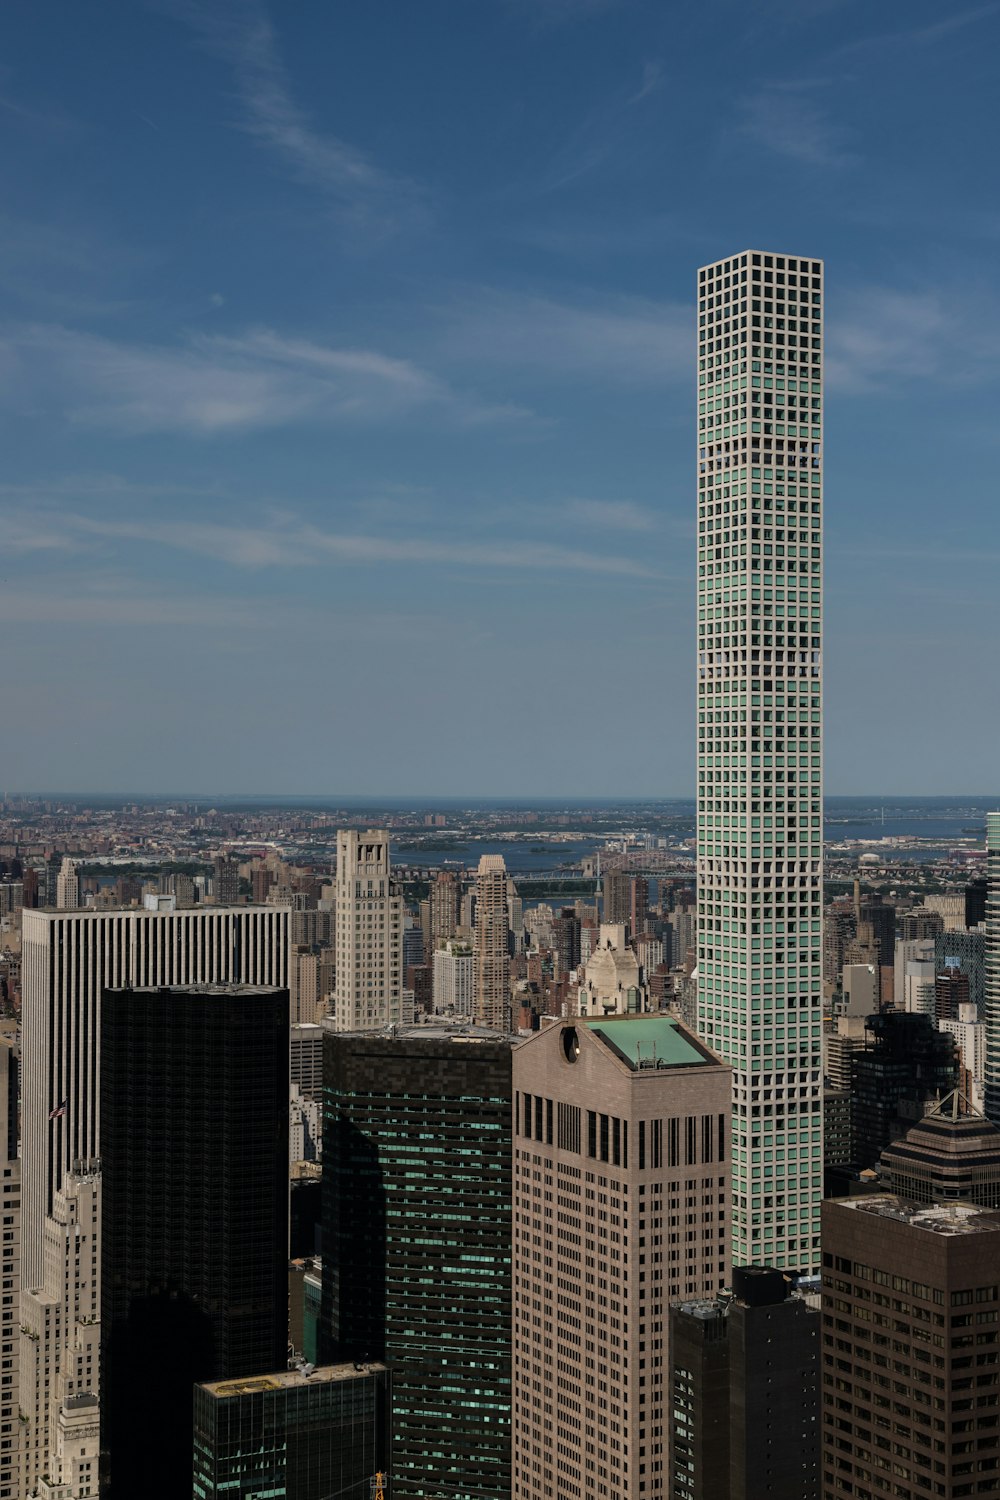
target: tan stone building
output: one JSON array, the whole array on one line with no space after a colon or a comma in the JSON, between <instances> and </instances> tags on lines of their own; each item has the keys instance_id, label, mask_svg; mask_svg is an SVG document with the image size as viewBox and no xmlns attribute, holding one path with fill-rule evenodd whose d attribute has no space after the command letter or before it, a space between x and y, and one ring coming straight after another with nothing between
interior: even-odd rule
<instances>
[{"instance_id":1,"label":"tan stone building","mask_svg":"<svg viewBox=\"0 0 1000 1500\"><path fill-rule=\"evenodd\" d=\"M591 1016L633 1013L648 1009L647 992L641 982L640 964L635 951L627 945L624 926L616 924L601 924L598 946L587 961L578 999L579 1014Z\"/></svg>"},{"instance_id":2,"label":"tan stone building","mask_svg":"<svg viewBox=\"0 0 1000 1500\"><path fill-rule=\"evenodd\" d=\"M514 1499L659 1500L668 1495L668 1310L672 1299L717 1295L730 1278L729 1158L732 1073L672 1016L640 1016L555 1022L515 1049L513 1418Z\"/></svg>"},{"instance_id":3,"label":"tan stone building","mask_svg":"<svg viewBox=\"0 0 1000 1500\"><path fill-rule=\"evenodd\" d=\"M330 1007L335 987L336 973L333 948L314 951L310 948L300 947L293 951L290 966L290 982L291 1020L293 1024L303 1023L320 1024Z\"/></svg>"},{"instance_id":4,"label":"tan stone building","mask_svg":"<svg viewBox=\"0 0 1000 1500\"><path fill-rule=\"evenodd\" d=\"M507 875L504 859L499 855L482 855L477 872L475 938L475 976L474 1017L478 1024L506 1031L510 1025L511 1000L510 991L509 926Z\"/></svg>"},{"instance_id":5,"label":"tan stone building","mask_svg":"<svg viewBox=\"0 0 1000 1500\"><path fill-rule=\"evenodd\" d=\"M333 1014L337 1031L365 1030L399 1022L402 1018L402 896L391 874L388 829L373 829L365 831L339 830L337 839L335 985Z\"/></svg>"},{"instance_id":6,"label":"tan stone building","mask_svg":"<svg viewBox=\"0 0 1000 1500\"><path fill-rule=\"evenodd\" d=\"M431 963L434 951L445 942L453 938L460 923L461 886L458 874L453 871L443 870L438 872L435 880L431 883L426 901L421 903L421 918L424 931L425 961Z\"/></svg>"}]
</instances>

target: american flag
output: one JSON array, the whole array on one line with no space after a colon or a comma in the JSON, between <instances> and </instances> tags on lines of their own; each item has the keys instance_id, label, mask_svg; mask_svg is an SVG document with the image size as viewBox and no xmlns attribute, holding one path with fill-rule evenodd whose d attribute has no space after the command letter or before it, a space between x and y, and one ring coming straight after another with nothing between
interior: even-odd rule
<instances>
[{"instance_id":1,"label":"american flag","mask_svg":"<svg viewBox=\"0 0 1000 1500\"><path fill-rule=\"evenodd\" d=\"M68 1107L68 1097L51 1110L48 1117L49 1121L57 1119L65 1115Z\"/></svg>"}]
</instances>

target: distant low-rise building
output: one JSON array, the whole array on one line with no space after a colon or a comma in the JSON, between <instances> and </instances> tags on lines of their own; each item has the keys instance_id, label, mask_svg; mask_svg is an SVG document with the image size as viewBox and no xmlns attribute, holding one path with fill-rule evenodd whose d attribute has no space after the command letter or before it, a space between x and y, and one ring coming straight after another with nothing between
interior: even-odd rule
<instances>
[{"instance_id":1,"label":"distant low-rise building","mask_svg":"<svg viewBox=\"0 0 1000 1500\"><path fill-rule=\"evenodd\" d=\"M475 977L473 948L454 940L448 940L433 953L433 1008L435 1012L470 1018L473 1012Z\"/></svg>"}]
</instances>

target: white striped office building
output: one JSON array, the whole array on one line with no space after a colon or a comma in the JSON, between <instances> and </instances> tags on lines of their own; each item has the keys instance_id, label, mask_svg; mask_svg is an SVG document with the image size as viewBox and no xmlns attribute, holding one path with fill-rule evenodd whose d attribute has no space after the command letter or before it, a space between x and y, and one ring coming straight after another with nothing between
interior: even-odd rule
<instances>
[{"instance_id":1,"label":"white striped office building","mask_svg":"<svg viewBox=\"0 0 1000 1500\"><path fill-rule=\"evenodd\" d=\"M286 907L211 907L166 911L126 910L109 912L25 910L23 918L23 1078L22 1099L23 1243L22 1286L40 1286L43 1272L43 1226L65 1174L76 1162L96 1162L101 1155L98 1110L100 998L103 988L228 982L288 986L289 911Z\"/></svg>"}]
</instances>

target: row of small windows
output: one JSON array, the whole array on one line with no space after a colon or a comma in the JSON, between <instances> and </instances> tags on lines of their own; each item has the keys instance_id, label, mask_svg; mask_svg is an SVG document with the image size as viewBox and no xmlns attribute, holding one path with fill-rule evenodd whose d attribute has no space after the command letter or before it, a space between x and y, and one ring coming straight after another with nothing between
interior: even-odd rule
<instances>
[{"instance_id":1,"label":"row of small windows","mask_svg":"<svg viewBox=\"0 0 1000 1500\"><path fill-rule=\"evenodd\" d=\"M748 263L753 267L820 276L822 269L821 262L801 258L752 253L735 257L699 271L699 282L716 280L746 268Z\"/></svg>"},{"instance_id":2,"label":"row of small windows","mask_svg":"<svg viewBox=\"0 0 1000 1500\"><path fill-rule=\"evenodd\" d=\"M943 1303L944 1293L939 1289L881 1269L824 1251L822 1258L824 1268L838 1271L861 1281L868 1281L923 1300L932 1300L939 1304ZM950 1303L952 1307L970 1305L974 1303L989 1303L1000 1300L1000 1288L996 1283L972 1288L956 1290L950 1293ZM829 1287L831 1279L824 1277L824 1285Z\"/></svg>"}]
</instances>

